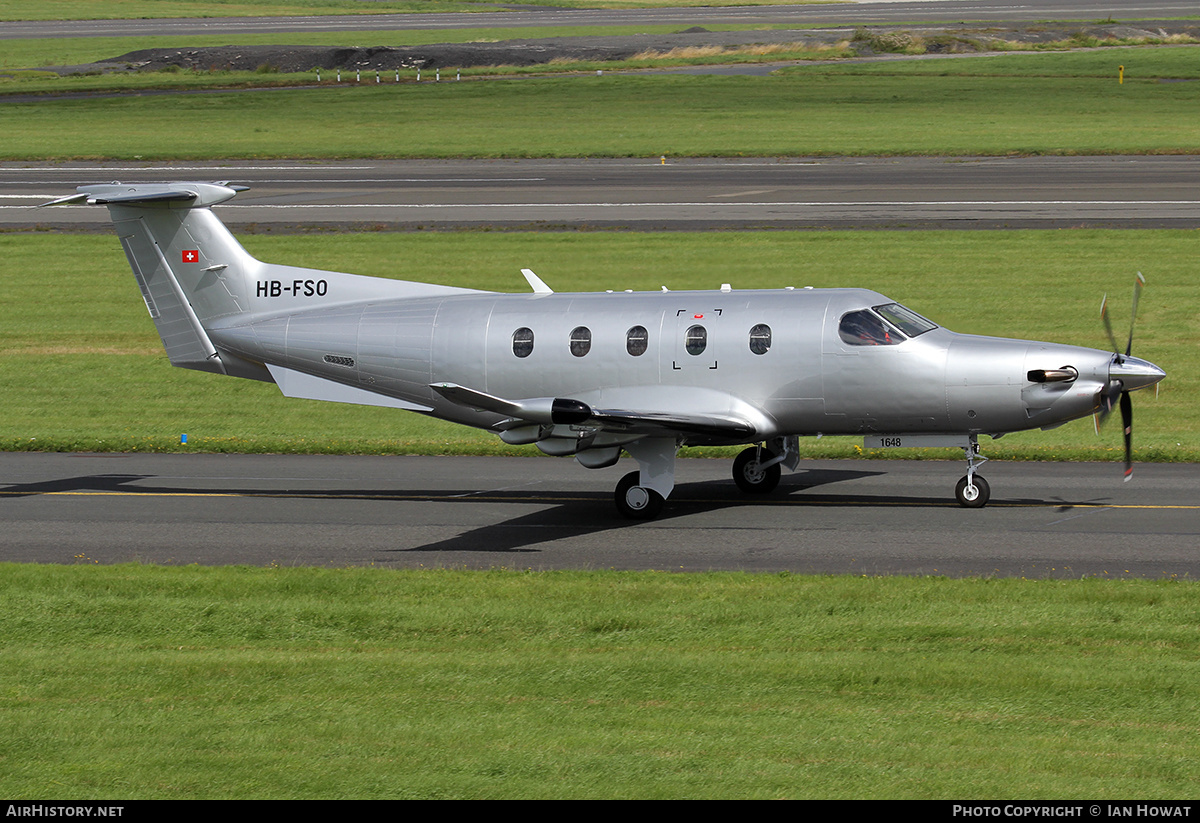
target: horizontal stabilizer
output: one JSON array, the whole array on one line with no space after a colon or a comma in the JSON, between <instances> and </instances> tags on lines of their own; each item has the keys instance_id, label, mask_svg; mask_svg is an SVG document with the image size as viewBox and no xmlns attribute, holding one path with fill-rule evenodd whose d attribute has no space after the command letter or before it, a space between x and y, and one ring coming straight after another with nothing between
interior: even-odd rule
<instances>
[{"instance_id":1,"label":"horizontal stabilizer","mask_svg":"<svg viewBox=\"0 0 1200 823\"><path fill-rule=\"evenodd\" d=\"M87 200L89 196L87 193L77 193L75 194L61 197L46 203L39 204L35 208L43 208L55 206L81 203Z\"/></svg>"},{"instance_id":2,"label":"horizontal stabilizer","mask_svg":"<svg viewBox=\"0 0 1200 823\"><path fill-rule=\"evenodd\" d=\"M89 205L186 204L186 208L197 208L209 206L229 200L239 192L249 190L244 186L233 186L217 183L177 182L173 183L145 183L129 184L115 183L78 186L76 194L45 203L42 207L71 204L85 202Z\"/></svg>"}]
</instances>

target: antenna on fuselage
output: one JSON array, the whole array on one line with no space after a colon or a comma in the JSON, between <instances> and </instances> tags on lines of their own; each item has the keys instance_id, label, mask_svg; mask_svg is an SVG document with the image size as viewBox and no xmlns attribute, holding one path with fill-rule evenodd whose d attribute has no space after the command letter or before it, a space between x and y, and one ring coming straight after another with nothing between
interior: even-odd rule
<instances>
[{"instance_id":1,"label":"antenna on fuselage","mask_svg":"<svg viewBox=\"0 0 1200 823\"><path fill-rule=\"evenodd\" d=\"M529 284L533 292L537 294L552 294L553 290L530 269L524 267L521 272Z\"/></svg>"}]
</instances>

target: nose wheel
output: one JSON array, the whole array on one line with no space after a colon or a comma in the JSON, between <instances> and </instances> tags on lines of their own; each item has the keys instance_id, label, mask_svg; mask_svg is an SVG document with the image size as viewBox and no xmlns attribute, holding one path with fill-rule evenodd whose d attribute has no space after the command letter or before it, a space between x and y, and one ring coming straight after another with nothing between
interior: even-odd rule
<instances>
[{"instance_id":1,"label":"nose wheel","mask_svg":"<svg viewBox=\"0 0 1200 823\"><path fill-rule=\"evenodd\" d=\"M983 508L990 498L990 487L987 481L977 473L978 465L988 460L980 454L976 435L970 435L969 445L963 447L968 463L968 472L957 484L955 490L955 496L959 505L968 508Z\"/></svg>"},{"instance_id":2,"label":"nose wheel","mask_svg":"<svg viewBox=\"0 0 1200 823\"><path fill-rule=\"evenodd\" d=\"M955 495L959 505L969 508L982 508L990 498L990 487L988 483L983 477L978 475L973 476L969 475L961 478L955 489Z\"/></svg>"}]
</instances>

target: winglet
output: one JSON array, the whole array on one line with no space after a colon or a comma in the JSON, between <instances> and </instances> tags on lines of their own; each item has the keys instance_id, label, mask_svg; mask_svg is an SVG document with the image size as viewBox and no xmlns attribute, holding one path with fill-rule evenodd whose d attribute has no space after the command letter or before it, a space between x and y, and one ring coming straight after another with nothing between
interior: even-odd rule
<instances>
[{"instance_id":1,"label":"winglet","mask_svg":"<svg viewBox=\"0 0 1200 823\"><path fill-rule=\"evenodd\" d=\"M535 294L552 294L553 290L530 269L524 267L521 271Z\"/></svg>"}]
</instances>

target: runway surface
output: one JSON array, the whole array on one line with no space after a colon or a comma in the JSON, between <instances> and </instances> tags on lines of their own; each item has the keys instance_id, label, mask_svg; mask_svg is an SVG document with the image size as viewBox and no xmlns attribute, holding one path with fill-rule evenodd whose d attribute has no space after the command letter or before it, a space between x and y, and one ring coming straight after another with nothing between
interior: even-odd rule
<instances>
[{"instance_id":1,"label":"runway surface","mask_svg":"<svg viewBox=\"0 0 1200 823\"><path fill-rule=\"evenodd\" d=\"M589 472L568 459L535 458L44 454L0 453L0 508L6 525L0 538L0 556L9 561L56 563L108 563L217 564L418 567L596 568L970 576L1200 578L1200 466L1141 464L1132 483L1122 484L1118 464L987 463L993 501L983 510L962 510L953 501L951 488L965 467L957 462L807 461L766 499L747 499L729 479L729 460L681 460L677 487L660 519L646 524L624 521L612 507L612 487L626 467Z\"/></svg>"},{"instance_id":2,"label":"runway surface","mask_svg":"<svg viewBox=\"0 0 1200 823\"><path fill-rule=\"evenodd\" d=\"M998 0L939 0L935 2L869 2L820 5L707 8L614 9L570 9L548 8L498 12L343 16L8 22L0 28L0 39L36 38L222 35L291 32L303 33L552 26L721 25L795 25L814 26L907 24L934 21L998 21L1130 19L1167 19L1196 15L1195 0L1061 0L1035 3Z\"/></svg>"},{"instance_id":3,"label":"runway surface","mask_svg":"<svg viewBox=\"0 0 1200 823\"><path fill-rule=\"evenodd\" d=\"M253 223L276 231L310 227L437 228L492 226L538 228L618 227L643 230L783 227L948 228L1099 227L1200 227L1200 162L1185 156L1099 157L935 158L822 158L585 160L445 160L175 164L0 164L0 227L102 228L108 225L107 210L82 205L40 210L31 207L74 191L76 184L113 181L228 180L252 187L231 203L215 209L235 230Z\"/></svg>"}]
</instances>

